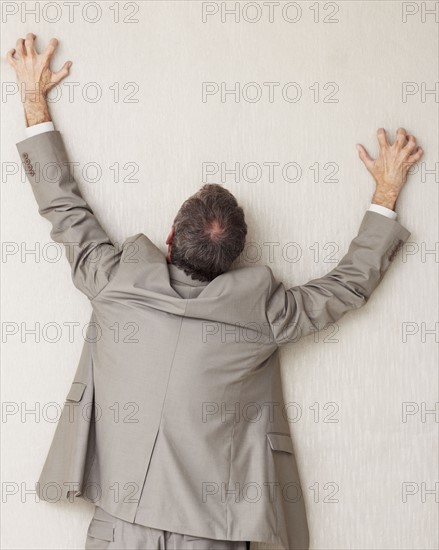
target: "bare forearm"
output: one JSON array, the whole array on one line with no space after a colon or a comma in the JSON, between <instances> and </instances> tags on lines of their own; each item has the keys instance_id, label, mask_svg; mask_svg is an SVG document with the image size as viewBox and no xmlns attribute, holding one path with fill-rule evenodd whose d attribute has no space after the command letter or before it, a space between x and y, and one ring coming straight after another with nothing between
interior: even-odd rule
<instances>
[{"instance_id":1,"label":"bare forearm","mask_svg":"<svg viewBox=\"0 0 439 550\"><path fill-rule=\"evenodd\" d=\"M380 205L388 208L394 210L396 201L398 196L397 194L387 187L383 185L382 187L378 185L372 198L372 203Z\"/></svg>"},{"instance_id":2,"label":"bare forearm","mask_svg":"<svg viewBox=\"0 0 439 550\"><path fill-rule=\"evenodd\" d=\"M28 127L37 124L45 122L51 121L48 104L45 98L42 97L36 101L26 100L23 105L25 113L26 123Z\"/></svg>"}]
</instances>

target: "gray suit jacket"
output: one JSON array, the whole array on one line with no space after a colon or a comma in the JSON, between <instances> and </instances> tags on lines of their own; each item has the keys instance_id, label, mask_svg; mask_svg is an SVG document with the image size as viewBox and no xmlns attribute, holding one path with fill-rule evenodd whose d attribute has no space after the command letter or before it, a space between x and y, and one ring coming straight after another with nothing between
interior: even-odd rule
<instances>
[{"instance_id":1,"label":"gray suit jacket","mask_svg":"<svg viewBox=\"0 0 439 550\"><path fill-rule=\"evenodd\" d=\"M71 170L60 132L50 131L16 143L42 216L52 224L51 239L65 245L74 285L89 298L96 335L86 342L36 489L41 498L52 502L75 494L98 505L116 517L162 529L208 538L279 543L290 549L308 549L309 539L304 495L301 486L281 383L278 349L338 321L346 312L364 305L380 282L398 250L411 234L399 222L367 210L345 256L327 275L287 289L266 266L236 268L217 277L208 284L193 280L177 267L167 264L164 254L142 233L129 237L119 248L111 241L82 196Z\"/></svg>"}]
</instances>

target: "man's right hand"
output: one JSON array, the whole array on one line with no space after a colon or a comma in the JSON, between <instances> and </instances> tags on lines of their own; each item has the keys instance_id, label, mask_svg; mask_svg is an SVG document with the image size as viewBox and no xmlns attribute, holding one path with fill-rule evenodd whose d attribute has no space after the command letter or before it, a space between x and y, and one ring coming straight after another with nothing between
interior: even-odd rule
<instances>
[{"instance_id":1,"label":"man's right hand","mask_svg":"<svg viewBox=\"0 0 439 550\"><path fill-rule=\"evenodd\" d=\"M374 178L376 183L376 189L371 203L379 204L393 210L399 194L406 181L408 170L420 159L423 154L422 148L416 145L416 137L407 134L405 128L398 128L396 135L396 139L393 145L389 145L384 127L377 130L377 137L380 147L380 152L377 159L372 159L364 147L358 143L356 147L359 152L359 156L368 170Z\"/></svg>"}]
</instances>

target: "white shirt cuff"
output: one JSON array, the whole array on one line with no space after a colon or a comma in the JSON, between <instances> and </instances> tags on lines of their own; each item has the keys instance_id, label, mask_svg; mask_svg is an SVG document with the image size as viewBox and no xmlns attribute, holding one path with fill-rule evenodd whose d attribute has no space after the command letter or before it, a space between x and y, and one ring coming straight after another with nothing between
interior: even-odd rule
<instances>
[{"instance_id":1,"label":"white shirt cuff","mask_svg":"<svg viewBox=\"0 0 439 550\"><path fill-rule=\"evenodd\" d=\"M25 128L26 136L27 138L44 132L56 130L52 121L47 121L49 122L45 122L33 125Z\"/></svg>"},{"instance_id":2,"label":"white shirt cuff","mask_svg":"<svg viewBox=\"0 0 439 550\"><path fill-rule=\"evenodd\" d=\"M369 208L369 210L376 212L392 219L396 219L397 215L395 211L381 205L376 204L372 203Z\"/></svg>"}]
</instances>

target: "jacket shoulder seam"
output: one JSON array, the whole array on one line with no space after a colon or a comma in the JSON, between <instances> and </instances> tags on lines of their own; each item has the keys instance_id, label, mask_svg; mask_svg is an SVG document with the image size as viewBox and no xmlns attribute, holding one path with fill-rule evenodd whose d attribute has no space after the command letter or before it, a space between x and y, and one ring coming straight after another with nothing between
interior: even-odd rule
<instances>
[{"instance_id":1,"label":"jacket shoulder seam","mask_svg":"<svg viewBox=\"0 0 439 550\"><path fill-rule=\"evenodd\" d=\"M90 297L90 302L94 301L103 291L108 285L111 281L110 279L98 292L96 295L91 298ZM141 234L140 234L132 241L130 241L130 244L135 243L141 236ZM130 239L129 238L124 241L125 242L126 242Z\"/></svg>"}]
</instances>

